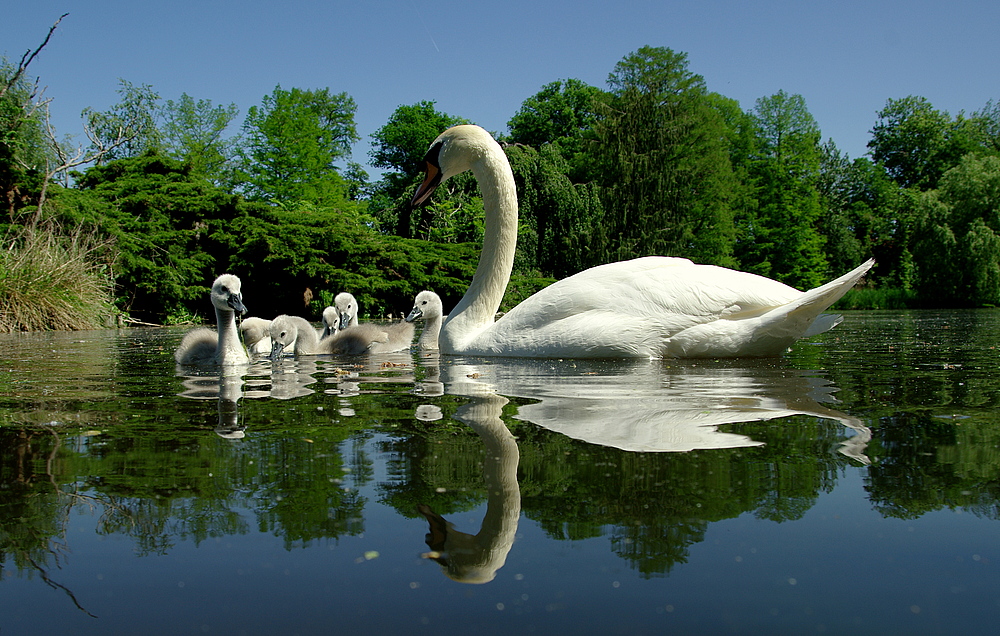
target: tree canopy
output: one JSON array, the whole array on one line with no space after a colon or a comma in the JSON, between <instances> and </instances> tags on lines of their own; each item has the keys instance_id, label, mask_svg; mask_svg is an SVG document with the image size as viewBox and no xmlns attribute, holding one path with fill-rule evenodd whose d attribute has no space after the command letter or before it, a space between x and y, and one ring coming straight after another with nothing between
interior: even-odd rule
<instances>
[{"instance_id":1,"label":"tree canopy","mask_svg":"<svg viewBox=\"0 0 1000 636\"><path fill-rule=\"evenodd\" d=\"M904 303L978 307L1000 303L1000 203L996 195L1000 140L1000 102L991 100L975 113L950 116L919 95L888 99L871 129L870 156L851 159L826 140L802 96L780 90L745 108L733 99L708 91L704 77L690 71L687 53L646 45L624 56L610 71L605 89L571 78L549 82L523 101L499 136L512 165L519 194L520 222L511 297L523 296L552 280L604 262L655 254L675 256L759 273L801 288L816 285L874 255L878 263L868 283ZM446 181L426 206L412 211L408 201L422 174L422 156L442 130L470 119L440 111L432 99L399 106L371 136L370 166L383 172L372 181L350 155L358 136L354 98L330 88L275 88L237 122L240 108L184 94L164 101L152 86L120 80L119 101L106 111L84 110L85 146L57 139L48 119L48 101L26 77L26 62L0 64L0 187L6 212L5 227L29 226L43 216L67 225L83 224L116 241L115 281L120 309L149 320L175 320L204 312L203 291L222 269L245 275L265 296L261 306L276 313L317 311L316 303L348 288L373 312L400 311L408 296L426 287L456 299L469 279L483 231L482 201L474 178L467 173Z\"/></svg>"}]
</instances>

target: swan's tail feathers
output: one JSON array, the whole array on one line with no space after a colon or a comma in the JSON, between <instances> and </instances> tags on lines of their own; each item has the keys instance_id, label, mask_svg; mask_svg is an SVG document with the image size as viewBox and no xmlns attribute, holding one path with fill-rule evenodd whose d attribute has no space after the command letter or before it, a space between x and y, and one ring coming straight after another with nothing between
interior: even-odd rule
<instances>
[{"instance_id":1,"label":"swan's tail feathers","mask_svg":"<svg viewBox=\"0 0 1000 636\"><path fill-rule=\"evenodd\" d=\"M831 328L840 322L840 317L833 315L821 315L821 313L838 300L858 282L863 275L869 271L874 264L874 259L870 259L847 274L821 286L808 291L799 299L793 303L787 315L791 317L805 318L811 323L802 335L815 335Z\"/></svg>"},{"instance_id":2,"label":"swan's tail feathers","mask_svg":"<svg viewBox=\"0 0 1000 636\"><path fill-rule=\"evenodd\" d=\"M803 335L803 337L810 337L829 330L839 324L843 321L843 316L838 314L820 314L812 323Z\"/></svg>"}]
</instances>

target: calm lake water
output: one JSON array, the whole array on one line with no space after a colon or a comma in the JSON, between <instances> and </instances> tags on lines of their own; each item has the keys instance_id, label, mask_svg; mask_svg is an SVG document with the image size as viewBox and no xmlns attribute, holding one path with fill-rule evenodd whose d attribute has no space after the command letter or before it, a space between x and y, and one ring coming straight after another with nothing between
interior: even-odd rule
<instances>
[{"instance_id":1,"label":"calm lake water","mask_svg":"<svg viewBox=\"0 0 1000 636\"><path fill-rule=\"evenodd\" d=\"M720 633L993 634L1000 605L1000 309L963 312L847 312L845 323L774 360L614 362L482 359L403 354L356 359L327 357L254 363L233 376L191 375L171 359L183 330L163 329L0 335L0 634L99 634L564 633L609 634Z\"/></svg>"}]
</instances>

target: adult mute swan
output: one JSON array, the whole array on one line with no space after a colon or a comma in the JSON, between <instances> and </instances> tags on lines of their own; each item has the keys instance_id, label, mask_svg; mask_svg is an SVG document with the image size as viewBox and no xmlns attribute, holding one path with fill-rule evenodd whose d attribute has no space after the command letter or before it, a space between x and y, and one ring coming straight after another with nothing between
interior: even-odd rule
<instances>
[{"instance_id":1,"label":"adult mute swan","mask_svg":"<svg viewBox=\"0 0 1000 636\"><path fill-rule=\"evenodd\" d=\"M240 279L234 275L224 273L213 282L210 297L216 313L217 332L201 326L186 333L174 355L176 362L183 365L232 365L249 363L249 357L240 339L235 320L235 312L246 313L246 308L242 302Z\"/></svg>"},{"instance_id":2,"label":"adult mute swan","mask_svg":"<svg viewBox=\"0 0 1000 636\"><path fill-rule=\"evenodd\" d=\"M270 331L272 343L271 358L276 359L287 349L292 349L295 355L338 354L357 355L370 352L374 346L386 343L390 338L379 326L369 323L341 330L330 336L320 339L317 332L307 320L298 316L280 315L272 321Z\"/></svg>"},{"instance_id":3,"label":"adult mute swan","mask_svg":"<svg viewBox=\"0 0 1000 636\"><path fill-rule=\"evenodd\" d=\"M399 322L386 325L382 324L377 325L378 329L386 333L388 339L384 342L373 342L369 350L373 352L393 352L408 349L412 343L415 332L415 326L410 322L404 320ZM347 292L340 292L335 299L335 304L340 314L340 329L344 330L362 327L357 317L358 311L358 304L354 296Z\"/></svg>"},{"instance_id":4,"label":"adult mute swan","mask_svg":"<svg viewBox=\"0 0 1000 636\"><path fill-rule=\"evenodd\" d=\"M477 126L463 125L448 129L433 142L425 158L427 175L410 204L421 205L444 179L472 169L482 192L485 215L485 236L480 260L468 291L443 324L438 342L442 354L493 356L589 358L737 357L778 356L799 338L828 330L838 323L841 317L820 314L851 288L874 263L872 259L834 281L805 292L764 277L715 266L694 264L689 259L654 256L596 266L550 285L494 321L512 270L517 234L517 200L512 172L502 148L485 130Z\"/></svg>"},{"instance_id":5,"label":"adult mute swan","mask_svg":"<svg viewBox=\"0 0 1000 636\"><path fill-rule=\"evenodd\" d=\"M420 319L424 320L425 324L417 345L424 350L437 350L439 334L443 318L443 304L438 294L432 291L425 290L420 292L415 298L414 305L411 311L404 319L408 322L413 322Z\"/></svg>"}]
</instances>

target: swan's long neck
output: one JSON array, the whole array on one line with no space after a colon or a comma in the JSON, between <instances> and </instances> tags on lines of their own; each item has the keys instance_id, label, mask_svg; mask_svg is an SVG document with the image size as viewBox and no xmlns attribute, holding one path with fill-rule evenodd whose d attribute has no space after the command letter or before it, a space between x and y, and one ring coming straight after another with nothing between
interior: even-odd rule
<instances>
[{"instance_id":1,"label":"swan's long neck","mask_svg":"<svg viewBox=\"0 0 1000 636\"><path fill-rule=\"evenodd\" d=\"M509 401L505 398L496 394L473 400L456 411L455 418L469 425L482 439L485 449L483 472L487 493L487 510L478 533L464 547L468 549L462 556L462 566L467 575L474 575L480 582L492 579L496 571L503 566L515 539L521 510L521 495L517 478L519 451L516 440L501 419L502 407Z\"/></svg>"},{"instance_id":2,"label":"swan's long neck","mask_svg":"<svg viewBox=\"0 0 1000 636\"><path fill-rule=\"evenodd\" d=\"M235 319L235 311L227 310L215 307L218 333L217 359L220 364L228 364L248 361L248 357L241 341Z\"/></svg>"},{"instance_id":3,"label":"swan's long neck","mask_svg":"<svg viewBox=\"0 0 1000 636\"><path fill-rule=\"evenodd\" d=\"M437 315L426 321L418 343L422 349L438 349L439 336L443 319L441 315Z\"/></svg>"},{"instance_id":4,"label":"swan's long neck","mask_svg":"<svg viewBox=\"0 0 1000 636\"><path fill-rule=\"evenodd\" d=\"M441 334L442 350L448 351L493 322L510 279L516 247L518 216L517 196L513 174L501 148L497 145L489 148L484 157L474 163L472 169L482 192L485 217L485 233L482 252L475 274L469 288L455 309L449 315Z\"/></svg>"},{"instance_id":5,"label":"swan's long neck","mask_svg":"<svg viewBox=\"0 0 1000 636\"><path fill-rule=\"evenodd\" d=\"M293 351L297 354L309 355L318 352L319 336L317 332L307 320L296 317L297 318L294 322L296 329L296 338Z\"/></svg>"}]
</instances>

